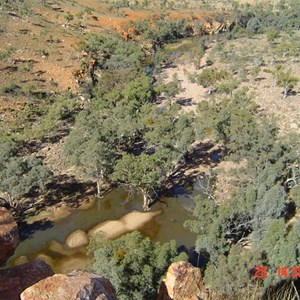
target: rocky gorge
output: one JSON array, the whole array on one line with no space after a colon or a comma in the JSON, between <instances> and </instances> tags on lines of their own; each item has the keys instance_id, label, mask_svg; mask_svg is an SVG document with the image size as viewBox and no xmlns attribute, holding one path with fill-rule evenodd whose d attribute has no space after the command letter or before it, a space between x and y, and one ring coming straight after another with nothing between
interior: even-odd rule
<instances>
[{"instance_id":1,"label":"rocky gorge","mask_svg":"<svg viewBox=\"0 0 300 300\"><path fill-rule=\"evenodd\" d=\"M45 299L66 300L78 299L95 300L113 300L118 299L114 288L108 279L82 270L75 270L68 274L54 274L52 268L42 258L13 267L0 270L0 300L41 300ZM205 288L202 279L200 269L194 267L188 262L180 261L182 262L174 263L169 267L166 277L162 282L157 300L205 299L209 299L209 295ZM1 265L12 255L19 242L18 228L16 223L8 210L4 208L0 208L0 243ZM78 241L70 236L67 242L72 245L77 244Z\"/></svg>"}]
</instances>

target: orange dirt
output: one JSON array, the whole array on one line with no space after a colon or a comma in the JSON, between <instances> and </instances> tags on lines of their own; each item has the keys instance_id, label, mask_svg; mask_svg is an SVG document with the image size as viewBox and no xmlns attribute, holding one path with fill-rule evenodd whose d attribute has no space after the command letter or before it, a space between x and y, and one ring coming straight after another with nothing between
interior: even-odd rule
<instances>
[{"instance_id":1,"label":"orange dirt","mask_svg":"<svg viewBox=\"0 0 300 300\"><path fill-rule=\"evenodd\" d=\"M127 25L131 21L146 19L154 20L160 18L160 12L151 10L132 10L127 8L109 11L109 4L103 3L93 0L78 0L75 6L68 2L61 2L57 4L48 2L47 6L36 4L31 7L32 13L27 16L16 14L0 18L0 28L4 28L0 34L0 51L5 53L10 47L13 51L0 61L0 79L2 87L15 83L21 88L17 96L12 93L2 94L0 101L0 111L2 118L12 119L14 115L13 111L20 109L19 103L26 103L31 100L26 90L45 92L53 94L69 91L77 92L79 88L75 74L79 74L81 63L84 53L81 53L78 47L85 34L89 32L100 32L106 29L112 29L122 33L125 39L135 34L135 29ZM213 16L214 12L205 12L198 10L170 11L168 18L174 19L181 18L196 18L204 20L207 16ZM66 21L66 15L71 14L74 20Z\"/></svg>"}]
</instances>

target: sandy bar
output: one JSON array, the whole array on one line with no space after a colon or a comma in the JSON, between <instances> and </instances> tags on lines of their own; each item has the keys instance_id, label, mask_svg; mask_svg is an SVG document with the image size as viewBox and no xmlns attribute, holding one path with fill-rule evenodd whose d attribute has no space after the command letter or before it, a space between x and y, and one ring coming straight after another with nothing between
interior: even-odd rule
<instances>
[{"instance_id":1,"label":"sandy bar","mask_svg":"<svg viewBox=\"0 0 300 300\"><path fill-rule=\"evenodd\" d=\"M133 211L129 213L117 220L113 220L102 222L98 224L94 227L88 231L88 235L91 236L102 233L106 239L113 239L118 237L126 233L142 228L145 224L149 222L157 216L163 213L162 209L150 212L145 212Z\"/></svg>"}]
</instances>

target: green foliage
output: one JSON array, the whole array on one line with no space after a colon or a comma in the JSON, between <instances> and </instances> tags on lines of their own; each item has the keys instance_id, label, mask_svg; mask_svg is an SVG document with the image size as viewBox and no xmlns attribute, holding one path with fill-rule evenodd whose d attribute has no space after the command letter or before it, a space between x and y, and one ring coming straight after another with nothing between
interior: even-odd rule
<instances>
[{"instance_id":1,"label":"green foliage","mask_svg":"<svg viewBox=\"0 0 300 300\"><path fill-rule=\"evenodd\" d=\"M219 207L223 212L219 212L213 201L208 199L203 199L199 196L195 198L195 207L193 211L193 215L197 219L188 221L183 225L188 228L193 232L197 234L196 247L196 251L206 256L209 255L211 260L215 260L218 256L223 254L229 250L229 244L224 238L226 230L226 224L222 218L226 219L226 214L229 218L228 212L225 207Z\"/></svg>"},{"instance_id":2,"label":"green foliage","mask_svg":"<svg viewBox=\"0 0 300 300\"><path fill-rule=\"evenodd\" d=\"M300 10L300 6L299 1L295 0L286 0L284 6L283 4L279 10L274 10L271 4L266 2L262 2L255 5L242 7L241 5L236 12L236 16L237 22L240 27L249 29L252 33L259 33L263 31L268 31L268 29L284 30L295 29L299 29Z\"/></svg>"},{"instance_id":3,"label":"green foliage","mask_svg":"<svg viewBox=\"0 0 300 300\"><path fill-rule=\"evenodd\" d=\"M156 299L160 282L168 267L172 262L186 259L186 256L182 254L178 256L175 241L163 244L151 242L149 238L144 238L138 231L125 235L115 240L111 241L95 238L91 239L89 246L89 251L94 253L95 261L91 262L91 271L108 278L116 289L118 298L122 300L129 300Z\"/></svg>"},{"instance_id":4,"label":"green foliage","mask_svg":"<svg viewBox=\"0 0 300 300\"><path fill-rule=\"evenodd\" d=\"M239 84L239 82L237 80L234 79L220 83L217 87L217 93L221 93L229 95L232 95L233 91L238 88Z\"/></svg>"},{"instance_id":5,"label":"green foliage","mask_svg":"<svg viewBox=\"0 0 300 300\"><path fill-rule=\"evenodd\" d=\"M215 87L216 83L227 78L228 78L229 74L226 71L222 70L218 70L214 68L206 68L198 75L197 73L196 77L196 81L197 83L205 88L209 88L208 93L211 94Z\"/></svg>"},{"instance_id":6,"label":"green foliage","mask_svg":"<svg viewBox=\"0 0 300 300\"><path fill-rule=\"evenodd\" d=\"M295 204L297 208L300 208L300 186L295 186L295 187L291 189L291 197Z\"/></svg>"},{"instance_id":7,"label":"green foliage","mask_svg":"<svg viewBox=\"0 0 300 300\"><path fill-rule=\"evenodd\" d=\"M49 106L45 108L43 113L39 120L39 122L31 127L31 128L26 130L25 134L32 134L36 137L40 137L46 134L50 133L61 126L62 122L68 118L72 118L78 109L78 105L75 98L71 95L65 94L67 95L61 95L55 98L53 102Z\"/></svg>"},{"instance_id":8,"label":"green foliage","mask_svg":"<svg viewBox=\"0 0 300 300\"><path fill-rule=\"evenodd\" d=\"M41 189L45 188L45 182L49 176L50 172L48 168L44 166L42 160L38 158L30 157L22 158L17 156L17 150L14 144L10 142L5 142L1 144L0 152L1 156L0 165L1 168L0 173L0 190L5 196L7 201L13 206L17 205L17 200L27 193L34 187Z\"/></svg>"},{"instance_id":9,"label":"green foliage","mask_svg":"<svg viewBox=\"0 0 300 300\"><path fill-rule=\"evenodd\" d=\"M266 287L279 281L276 277L276 266L291 266L299 264L299 244L298 223L286 223L288 212L289 191L292 200L298 207L298 153L296 144L300 137L292 137L293 142L278 138L276 127L260 115L259 122L256 116L257 108L250 100L245 91L236 91L230 99L224 100L218 104L214 103L201 102L195 123L195 127L198 138L211 137L223 142L226 149L224 153L225 158L244 160L245 166L233 170L228 173L232 178L230 184L233 188L230 199L220 205L214 195L208 199L195 198L194 219L189 221L184 225L197 234L196 249L207 261L204 279L207 286L235 297L243 295L244 291L251 292L254 265L268 265L270 275L267 280L262 281ZM243 248L244 244L248 245L247 249Z\"/></svg>"},{"instance_id":10,"label":"green foliage","mask_svg":"<svg viewBox=\"0 0 300 300\"><path fill-rule=\"evenodd\" d=\"M284 98L286 98L290 92L295 86L299 80L299 78L293 75L292 76L292 71L293 70L289 69L286 71L283 69L281 65L280 65L276 67L276 68L273 72L274 78L275 76L276 83L278 86L284 88L283 94L284 96Z\"/></svg>"},{"instance_id":11,"label":"green foliage","mask_svg":"<svg viewBox=\"0 0 300 300\"><path fill-rule=\"evenodd\" d=\"M113 1L113 2L109 9L111 10L115 9L119 9L125 7L129 7L129 1L127 0L117 0Z\"/></svg>"},{"instance_id":12,"label":"green foliage","mask_svg":"<svg viewBox=\"0 0 300 300\"><path fill-rule=\"evenodd\" d=\"M278 38L280 37L280 33L276 30L271 30L267 32L267 38L269 42L273 42Z\"/></svg>"},{"instance_id":13,"label":"green foliage","mask_svg":"<svg viewBox=\"0 0 300 300\"><path fill-rule=\"evenodd\" d=\"M261 23L260 21L257 17L253 17L255 18L251 18L247 23L247 27L246 25L247 30L248 30L255 34L260 32L261 27Z\"/></svg>"},{"instance_id":14,"label":"green foliage","mask_svg":"<svg viewBox=\"0 0 300 300\"><path fill-rule=\"evenodd\" d=\"M2 2L1 0L1 6L3 10L8 11L13 11L18 13L22 15L30 15L32 12L31 7L32 9L32 4L30 0L23 0L7 1L3 0Z\"/></svg>"},{"instance_id":15,"label":"green foliage","mask_svg":"<svg viewBox=\"0 0 300 300\"><path fill-rule=\"evenodd\" d=\"M139 45L135 42L131 41L125 42L120 36L113 32L99 35L93 34L89 34L84 48L85 51L91 54L91 55L97 62L97 68L105 70L117 70L129 68L130 69L140 68L142 61L144 57L144 54Z\"/></svg>"},{"instance_id":16,"label":"green foliage","mask_svg":"<svg viewBox=\"0 0 300 300\"><path fill-rule=\"evenodd\" d=\"M74 19L74 16L69 12L67 12L67 13L64 17L68 23Z\"/></svg>"},{"instance_id":17,"label":"green foliage","mask_svg":"<svg viewBox=\"0 0 300 300\"><path fill-rule=\"evenodd\" d=\"M288 57L295 57L299 56L299 41L298 43L295 41L292 42L283 40L274 47L274 53L278 55L283 58Z\"/></svg>"},{"instance_id":18,"label":"green foliage","mask_svg":"<svg viewBox=\"0 0 300 300\"><path fill-rule=\"evenodd\" d=\"M222 139L231 151L248 152L253 143L260 141L256 131L256 121L254 116L257 106L252 103L244 90L240 90L235 93L232 98L223 101L219 105L215 104L211 105L204 101L199 104L199 111L198 109L199 116L196 120L196 131L198 138L213 137L218 140Z\"/></svg>"},{"instance_id":19,"label":"green foliage","mask_svg":"<svg viewBox=\"0 0 300 300\"><path fill-rule=\"evenodd\" d=\"M78 116L76 120L75 127L71 132L66 141L65 150L65 154L70 163L74 164L81 169L84 174L94 179L99 183L100 179L107 178L112 171L112 167L117 156L116 145L117 141L116 134L110 124L103 114L94 114L89 111L83 111Z\"/></svg>"},{"instance_id":20,"label":"green foliage","mask_svg":"<svg viewBox=\"0 0 300 300\"><path fill-rule=\"evenodd\" d=\"M250 289L254 284L253 276L250 272L255 264L259 265L259 260L252 253L243 250L242 246L238 245L233 245L229 251L228 255L222 255L218 257L217 261L211 261L208 265L206 270L205 275L204 281L207 287L221 292L227 295L231 296L236 295L246 288Z\"/></svg>"},{"instance_id":21,"label":"green foliage","mask_svg":"<svg viewBox=\"0 0 300 300\"><path fill-rule=\"evenodd\" d=\"M21 90L20 86L16 83L15 82L11 82L11 83L6 84L8 85L1 86L0 91L0 93L17 95Z\"/></svg>"},{"instance_id":22,"label":"green foliage","mask_svg":"<svg viewBox=\"0 0 300 300\"><path fill-rule=\"evenodd\" d=\"M165 43L174 41L181 38L192 36L193 31L191 25L186 19L182 18L175 20L163 19L163 18L156 21L155 26L150 26L148 21L136 21L133 25L137 27L138 31L144 39L149 40L156 45L160 46Z\"/></svg>"},{"instance_id":23,"label":"green foliage","mask_svg":"<svg viewBox=\"0 0 300 300\"><path fill-rule=\"evenodd\" d=\"M192 125L193 121L192 116L184 115L178 116L178 110L175 105L169 110L165 111L160 109L155 108L145 116L145 121L147 130L145 134L145 138L150 148L153 147L158 151L162 151L167 150L168 155L169 159L169 163L173 161L178 161L191 149L191 145L194 141L194 131Z\"/></svg>"},{"instance_id":24,"label":"green foliage","mask_svg":"<svg viewBox=\"0 0 300 300\"><path fill-rule=\"evenodd\" d=\"M115 166L114 171L111 178L115 181L121 182L136 190L141 193L144 197L144 207L146 210L149 208L149 204L151 204L151 196L155 193L155 189L160 186L164 178L164 171L166 159L159 151L151 155L145 154L143 153L137 156L125 154L120 161L119 160Z\"/></svg>"},{"instance_id":25,"label":"green foliage","mask_svg":"<svg viewBox=\"0 0 300 300\"><path fill-rule=\"evenodd\" d=\"M171 101L176 95L185 90L181 87L181 83L179 79L177 74L174 74L172 79L173 80L165 84L160 84L156 89L160 95L162 92L163 94L167 99L168 100L170 105L171 105Z\"/></svg>"},{"instance_id":26,"label":"green foliage","mask_svg":"<svg viewBox=\"0 0 300 300\"><path fill-rule=\"evenodd\" d=\"M263 238L259 244L259 248L263 255L261 256L265 259L265 264L269 266L269 271L270 275L267 279L265 283L266 286L272 282L279 281L276 275L276 266L297 266L300 261L299 251L300 239L298 231L299 229L299 221L296 222L295 225L291 225L287 227L283 219L273 220L269 225L265 234Z\"/></svg>"},{"instance_id":27,"label":"green foliage","mask_svg":"<svg viewBox=\"0 0 300 300\"><path fill-rule=\"evenodd\" d=\"M185 116L178 117L178 107L175 105L166 110L162 109L150 108L157 95L164 93L170 100L181 90L179 81L176 77L171 83L164 85L155 85L155 79L142 68L144 55L137 43L130 41L126 42L116 35L93 35L88 38L85 49L95 60L94 66L91 71L101 72L91 88L90 103L78 116L74 127L66 141L65 148L65 154L69 162L80 168L83 173L97 182L98 192L101 180L110 180L126 185L142 194L144 198L144 208L148 209L153 197L156 196L161 184L171 172L173 167L180 161L189 150L191 144L194 140L194 131L191 125L193 120ZM161 139L162 133L166 139Z\"/></svg>"},{"instance_id":28,"label":"green foliage","mask_svg":"<svg viewBox=\"0 0 300 300\"><path fill-rule=\"evenodd\" d=\"M16 50L13 46L9 46L7 49L0 51L0 60L2 60L8 57L16 51Z\"/></svg>"}]
</instances>

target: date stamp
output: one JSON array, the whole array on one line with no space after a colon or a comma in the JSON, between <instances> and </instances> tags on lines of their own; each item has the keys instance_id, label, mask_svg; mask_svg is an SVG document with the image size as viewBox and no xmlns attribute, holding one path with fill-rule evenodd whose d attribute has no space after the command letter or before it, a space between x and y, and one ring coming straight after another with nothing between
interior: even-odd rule
<instances>
[{"instance_id":1,"label":"date stamp","mask_svg":"<svg viewBox=\"0 0 300 300\"><path fill-rule=\"evenodd\" d=\"M278 278L283 278L281 279L289 278L296 279L300 278L300 266L290 266L292 267L284 266L277 266L276 269L276 274ZM257 279L263 279L267 278L268 274L268 267L263 265L261 266L255 266L254 278Z\"/></svg>"}]
</instances>

